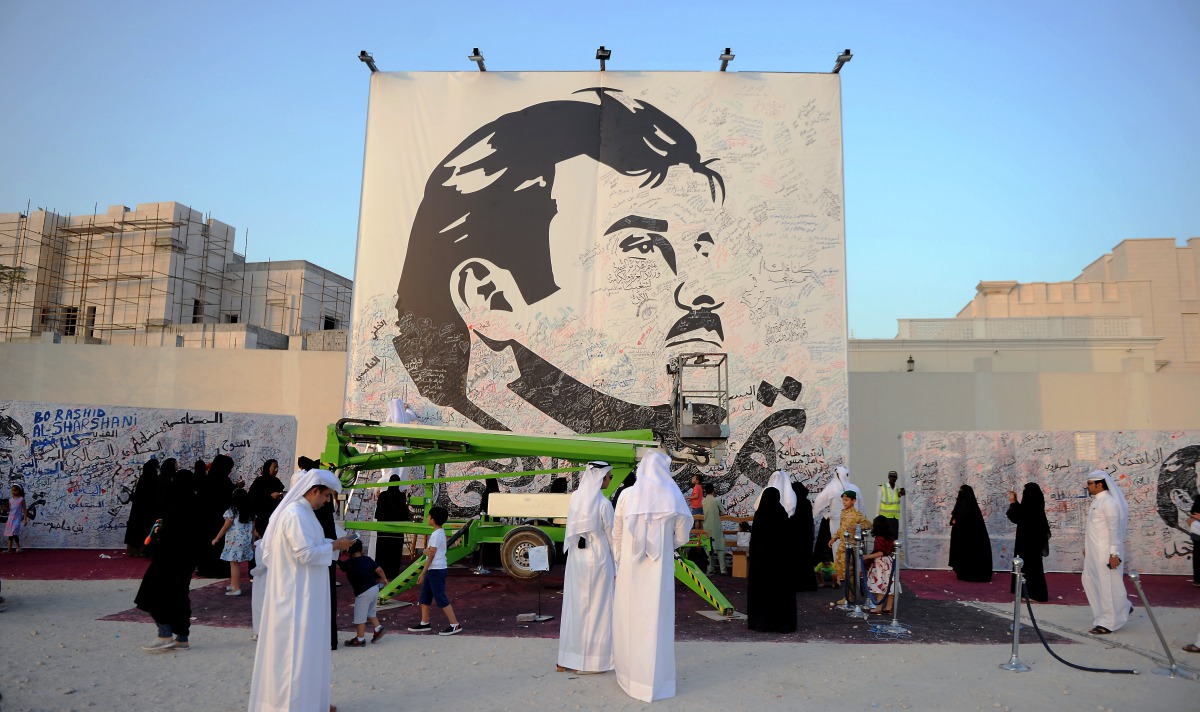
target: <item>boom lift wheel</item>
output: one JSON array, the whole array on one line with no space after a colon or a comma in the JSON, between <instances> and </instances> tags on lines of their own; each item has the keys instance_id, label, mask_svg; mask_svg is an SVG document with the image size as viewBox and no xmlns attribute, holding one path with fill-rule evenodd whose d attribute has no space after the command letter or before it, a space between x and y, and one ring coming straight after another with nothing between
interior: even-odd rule
<instances>
[{"instance_id":1,"label":"boom lift wheel","mask_svg":"<svg viewBox=\"0 0 1200 712\"><path fill-rule=\"evenodd\" d=\"M509 575L515 578L525 580L537 578L541 572L530 570L529 551L532 547L547 546L550 566L554 566L555 553L554 544L548 535L537 526L527 525L512 529L505 537L501 545L501 556L502 566Z\"/></svg>"}]
</instances>

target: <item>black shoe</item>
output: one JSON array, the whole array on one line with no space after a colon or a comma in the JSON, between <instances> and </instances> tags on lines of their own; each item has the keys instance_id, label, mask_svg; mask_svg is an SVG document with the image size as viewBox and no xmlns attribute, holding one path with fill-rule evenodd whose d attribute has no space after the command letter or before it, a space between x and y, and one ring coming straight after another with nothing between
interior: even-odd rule
<instances>
[{"instance_id":1,"label":"black shoe","mask_svg":"<svg viewBox=\"0 0 1200 712\"><path fill-rule=\"evenodd\" d=\"M457 634L462 632L462 628L460 624L453 624L442 630L438 632L440 636L448 636Z\"/></svg>"},{"instance_id":2,"label":"black shoe","mask_svg":"<svg viewBox=\"0 0 1200 712\"><path fill-rule=\"evenodd\" d=\"M431 631L431 625L427 622L419 623L408 627L408 632L427 632Z\"/></svg>"}]
</instances>

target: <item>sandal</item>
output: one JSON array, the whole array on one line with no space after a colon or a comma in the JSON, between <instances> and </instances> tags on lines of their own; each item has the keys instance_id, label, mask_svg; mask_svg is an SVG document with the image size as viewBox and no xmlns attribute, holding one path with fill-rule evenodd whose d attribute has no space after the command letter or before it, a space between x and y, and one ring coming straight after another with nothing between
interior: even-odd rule
<instances>
[{"instance_id":1,"label":"sandal","mask_svg":"<svg viewBox=\"0 0 1200 712\"><path fill-rule=\"evenodd\" d=\"M1096 635L1102 635L1111 634L1112 631L1102 626L1096 626L1088 632L1091 634Z\"/></svg>"},{"instance_id":2,"label":"sandal","mask_svg":"<svg viewBox=\"0 0 1200 712\"><path fill-rule=\"evenodd\" d=\"M1200 646L1193 644L1189 644L1182 647L1183 650L1187 652L1194 653L1200 653Z\"/></svg>"}]
</instances>

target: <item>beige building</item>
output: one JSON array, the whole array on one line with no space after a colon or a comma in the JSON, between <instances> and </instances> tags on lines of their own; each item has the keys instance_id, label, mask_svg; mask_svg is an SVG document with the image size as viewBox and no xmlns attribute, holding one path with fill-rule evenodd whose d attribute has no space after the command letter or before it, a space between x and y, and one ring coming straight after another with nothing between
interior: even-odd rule
<instances>
[{"instance_id":1,"label":"beige building","mask_svg":"<svg viewBox=\"0 0 1200 712\"><path fill-rule=\"evenodd\" d=\"M1095 316L901 320L898 339L849 340L850 463L856 483L872 492L889 470L902 467L901 433L908 431L1090 430L1200 430L1200 372L1156 367L1166 337L1151 330L1149 316ZM120 346L103 349L64 343L0 343L0 399L287 414L298 417L298 453L314 455L324 444L326 426L341 417L347 366L343 331L309 334L310 351L226 351ZM311 351L312 341L340 335L342 351ZM199 324L174 327L212 332L240 324ZM1146 285L1147 292L1157 294L1157 285ZM183 346L182 339L164 345Z\"/></svg>"},{"instance_id":2,"label":"beige building","mask_svg":"<svg viewBox=\"0 0 1200 712\"><path fill-rule=\"evenodd\" d=\"M169 202L139 204L136 209L114 204L103 213L68 217L45 210L0 214L0 341L63 340L75 343L240 348L289 348L289 337L345 327L350 317L351 280L304 261L248 263L235 249L236 229L182 204Z\"/></svg>"},{"instance_id":3,"label":"beige building","mask_svg":"<svg viewBox=\"0 0 1200 712\"><path fill-rule=\"evenodd\" d=\"M1083 269L1082 273L1071 281L1048 283L1020 283L1013 281L980 281L975 298L959 312L958 317L973 320L1022 320L1032 317L1060 317L1071 323L1070 317L1093 317L1087 326L1089 335L1127 336L1131 328L1159 339L1153 358L1155 371L1200 373L1200 293L1197 288L1200 271L1200 238L1192 237L1183 248L1172 238L1126 240ZM1072 333L1062 332L1062 336L1073 337Z\"/></svg>"}]
</instances>

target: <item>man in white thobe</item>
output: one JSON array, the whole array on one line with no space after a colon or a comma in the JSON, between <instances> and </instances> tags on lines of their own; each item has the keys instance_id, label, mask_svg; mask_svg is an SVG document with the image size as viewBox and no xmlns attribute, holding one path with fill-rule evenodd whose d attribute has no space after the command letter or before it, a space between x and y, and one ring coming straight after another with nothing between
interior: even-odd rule
<instances>
[{"instance_id":1,"label":"man in white thobe","mask_svg":"<svg viewBox=\"0 0 1200 712\"><path fill-rule=\"evenodd\" d=\"M836 533L840 526L840 521L843 508L842 497L846 491L854 491L856 495L854 507L861 512L861 492L857 486L849 481L849 470L843 466L837 466L834 471L834 475L826 486L816 498L813 503L814 519L814 536L819 529L820 521L822 517L829 520L830 534ZM841 542L835 540L832 550L833 561L837 561L838 552Z\"/></svg>"},{"instance_id":2,"label":"man in white thobe","mask_svg":"<svg viewBox=\"0 0 1200 712\"><path fill-rule=\"evenodd\" d=\"M615 511L601 491L608 481L611 467L605 462L589 462L570 501L564 538L564 547L567 553L557 669L588 673L605 672L614 668L612 632L615 564L610 543Z\"/></svg>"},{"instance_id":3,"label":"man in white thobe","mask_svg":"<svg viewBox=\"0 0 1200 712\"><path fill-rule=\"evenodd\" d=\"M328 570L337 552L347 550L352 542L350 538L326 539L314 511L340 490L340 481L329 471L313 469L297 475L290 490L272 517L261 543L263 563L266 567L265 580L256 577L255 586L266 586L266 604L262 612L248 708L250 712L325 712L333 709L330 704L331 651L329 641L331 607Z\"/></svg>"},{"instance_id":4,"label":"man in white thobe","mask_svg":"<svg viewBox=\"0 0 1200 712\"><path fill-rule=\"evenodd\" d=\"M622 494L616 506L613 529L613 551L617 568L613 623L614 662L618 684L630 697L647 702L673 697L676 691L674 637L675 611L674 588L674 550L688 542L693 516L678 486L670 477L670 457L658 451L649 453L639 464L636 483Z\"/></svg>"},{"instance_id":5,"label":"man in white thobe","mask_svg":"<svg viewBox=\"0 0 1200 712\"><path fill-rule=\"evenodd\" d=\"M1131 608L1123 579L1125 559L1124 545L1128 519L1128 510L1123 494L1109 473L1098 469L1087 476L1087 489L1092 498L1086 525L1082 584L1093 614L1092 634L1108 634L1121 628L1127 621Z\"/></svg>"}]
</instances>

